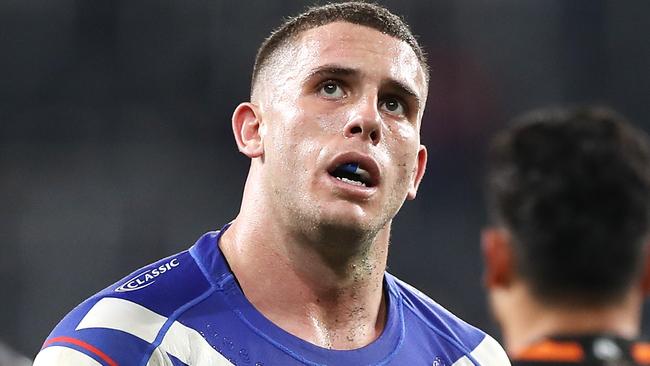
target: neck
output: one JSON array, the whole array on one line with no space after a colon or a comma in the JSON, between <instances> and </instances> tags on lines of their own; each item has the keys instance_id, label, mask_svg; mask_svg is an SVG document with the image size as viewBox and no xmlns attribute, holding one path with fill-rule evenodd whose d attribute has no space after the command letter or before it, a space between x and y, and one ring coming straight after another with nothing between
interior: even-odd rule
<instances>
[{"instance_id":1,"label":"neck","mask_svg":"<svg viewBox=\"0 0 650 366\"><path fill-rule=\"evenodd\" d=\"M386 264L390 224L373 237L359 237L357 242L349 238L347 242L341 237L329 237L325 235L306 235L284 225L276 219L277 215L265 215L258 202L252 211L244 206L232 225L222 236L219 245L248 300L266 317L280 327L298 337L322 347L337 349L356 349L369 344L381 334L386 320L386 309L383 288L383 278Z\"/></svg>"},{"instance_id":2,"label":"neck","mask_svg":"<svg viewBox=\"0 0 650 366\"><path fill-rule=\"evenodd\" d=\"M496 315L501 326L506 348L510 355L516 355L524 350L533 343L549 336L568 335L609 334L627 338L637 337L640 331L640 316L642 301L641 294L631 291L616 303L598 306L570 305L572 304L551 305L547 302L543 302L536 299L523 284L519 283L506 290L494 290L491 295ZM499 291L509 291L506 295Z\"/></svg>"}]
</instances>

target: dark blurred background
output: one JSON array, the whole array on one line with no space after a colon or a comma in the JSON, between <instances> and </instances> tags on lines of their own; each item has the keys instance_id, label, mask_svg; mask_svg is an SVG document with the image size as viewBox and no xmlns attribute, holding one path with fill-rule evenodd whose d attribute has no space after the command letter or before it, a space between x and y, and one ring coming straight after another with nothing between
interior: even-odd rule
<instances>
[{"instance_id":1,"label":"dark blurred background","mask_svg":"<svg viewBox=\"0 0 650 366\"><path fill-rule=\"evenodd\" d=\"M230 115L237 104L248 99L250 74L256 49L265 36L286 16L302 11L311 1L161 1L3 0L0 4L0 286L0 338L32 357L53 326L77 303L140 266L188 247L204 232L218 228L236 216L249 161L237 152L230 130ZM650 1L598 0L442 0L432 1L380 1L407 19L429 54L432 76L422 135L431 159L417 201L407 202L395 222L388 270L418 287L468 321L496 334L481 288L480 228L485 222L482 197L482 158L487 139L510 118L532 107L571 103L609 104L648 131L650 122Z\"/></svg>"}]
</instances>

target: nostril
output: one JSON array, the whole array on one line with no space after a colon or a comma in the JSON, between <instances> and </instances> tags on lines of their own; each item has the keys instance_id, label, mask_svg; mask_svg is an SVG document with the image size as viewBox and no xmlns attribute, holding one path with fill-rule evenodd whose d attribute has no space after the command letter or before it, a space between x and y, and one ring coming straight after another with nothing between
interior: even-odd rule
<instances>
[{"instance_id":1,"label":"nostril","mask_svg":"<svg viewBox=\"0 0 650 366\"><path fill-rule=\"evenodd\" d=\"M375 130L370 133L370 138L372 141L376 141L378 136L378 132Z\"/></svg>"},{"instance_id":2,"label":"nostril","mask_svg":"<svg viewBox=\"0 0 650 366\"><path fill-rule=\"evenodd\" d=\"M352 134L357 134L362 132L362 130L360 126L355 126L350 130Z\"/></svg>"}]
</instances>

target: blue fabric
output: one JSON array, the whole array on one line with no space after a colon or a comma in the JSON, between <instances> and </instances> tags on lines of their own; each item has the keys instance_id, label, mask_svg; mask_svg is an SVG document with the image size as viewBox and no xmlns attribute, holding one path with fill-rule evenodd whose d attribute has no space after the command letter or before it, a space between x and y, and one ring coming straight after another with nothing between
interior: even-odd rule
<instances>
[{"instance_id":1,"label":"blue fabric","mask_svg":"<svg viewBox=\"0 0 650 366\"><path fill-rule=\"evenodd\" d=\"M387 323L381 336L371 344L356 350L332 350L319 347L294 336L275 325L258 312L246 298L217 245L221 231L204 234L189 250L164 259L134 272L75 308L55 329L48 339L63 335L80 339L100 349L121 365L146 365L154 349L159 346L172 323L176 321L198 332L212 348L236 365L335 365L339 366L384 365L431 366L436 360L438 365L451 365L463 356L473 360L470 354L485 337L483 332L467 324L418 291L388 273L384 276L384 290L387 296ZM123 332L101 328L76 331L76 326L95 303L103 297L116 297L135 302L169 319L151 344ZM172 365L196 366L183 363L171 354Z\"/></svg>"},{"instance_id":2,"label":"blue fabric","mask_svg":"<svg viewBox=\"0 0 650 366\"><path fill-rule=\"evenodd\" d=\"M168 355L171 361L173 366L190 366L186 364L179 360L175 357L172 355Z\"/></svg>"}]
</instances>

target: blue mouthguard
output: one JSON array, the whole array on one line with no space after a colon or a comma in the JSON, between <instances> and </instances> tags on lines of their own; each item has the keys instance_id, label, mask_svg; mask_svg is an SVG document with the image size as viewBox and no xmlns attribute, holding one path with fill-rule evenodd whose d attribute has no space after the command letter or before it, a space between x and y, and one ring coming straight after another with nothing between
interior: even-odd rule
<instances>
[{"instance_id":1,"label":"blue mouthguard","mask_svg":"<svg viewBox=\"0 0 650 366\"><path fill-rule=\"evenodd\" d=\"M352 173L352 174L356 173L357 170L359 165L356 163L346 163L339 168L348 173Z\"/></svg>"}]
</instances>

